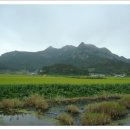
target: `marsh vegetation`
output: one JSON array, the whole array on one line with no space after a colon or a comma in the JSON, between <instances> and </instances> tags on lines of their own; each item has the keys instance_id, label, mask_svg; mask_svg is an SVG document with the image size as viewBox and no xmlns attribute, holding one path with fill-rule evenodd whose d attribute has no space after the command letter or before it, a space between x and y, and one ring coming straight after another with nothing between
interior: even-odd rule
<instances>
[{"instance_id":1,"label":"marsh vegetation","mask_svg":"<svg viewBox=\"0 0 130 130\"><path fill-rule=\"evenodd\" d=\"M46 77L40 76L42 77L36 76L27 77L22 76L14 77L6 77L7 82L4 85L5 76L3 76L3 81L1 76L0 79L4 84L0 83L0 112L4 112L5 110L9 112L15 109L16 110L22 109L27 110L32 110L37 112L41 115L45 115L50 118L54 119L60 122L59 126L60 125L112 125L112 122L127 118L129 113L130 105L130 84L128 81L129 78L115 79L117 78L95 79L89 79L81 78L75 77L77 78L69 77ZM71 81L66 84L66 79ZM31 79L34 84L30 84Z\"/></svg>"}]
</instances>

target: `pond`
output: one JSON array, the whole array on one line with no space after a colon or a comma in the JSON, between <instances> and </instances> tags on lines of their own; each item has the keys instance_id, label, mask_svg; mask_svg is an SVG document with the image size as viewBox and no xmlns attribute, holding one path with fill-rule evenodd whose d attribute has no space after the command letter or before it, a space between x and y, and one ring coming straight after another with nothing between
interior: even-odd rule
<instances>
[{"instance_id":1,"label":"pond","mask_svg":"<svg viewBox=\"0 0 130 130\"><path fill-rule=\"evenodd\" d=\"M12 126L52 126L63 125L62 123L57 120L56 119L57 116L61 113L65 112L65 107L68 105L70 105L70 103L63 103L61 104L53 104L52 107L51 105L47 111L39 113L34 110L31 111L27 110L14 110L8 111L10 110L5 111L1 110L0 113L0 125L10 126L14 125ZM79 107L81 113L79 114L75 114L73 115L74 121L73 125L80 125L80 117L83 111L84 107L86 104L86 102L75 102L77 103L72 103L75 105Z\"/></svg>"},{"instance_id":2,"label":"pond","mask_svg":"<svg viewBox=\"0 0 130 130\"><path fill-rule=\"evenodd\" d=\"M36 113L28 111L23 110L26 112L19 112L7 114L4 112L0 114L0 125L5 126L54 126L58 125L58 121L54 119L50 118L47 117L41 114Z\"/></svg>"},{"instance_id":3,"label":"pond","mask_svg":"<svg viewBox=\"0 0 130 130\"><path fill-rule=\"evenodd\" d=\"M75 126L79 126L81 125L80 122L81 117L84 110L85 105L92 103L95 103L93 102L77 102L73 103L68 103L54 104L50 105L49 109L48 110L44 112L40 112L40 113L35 110L31 109L26 109L17 110L19 109L7 110L0 110L0 125L3 126L55 126L64 125L56 119L57 115L58 115L65 112L65 108L66 106L71 104L75 105L80 109L80 113L78 114L73 114L73 125ZM126 117L125 117L119 120L113 120L111 124L109 125L113 125L120 126L118 125L126 126L130 126L130 110L128 114ZM98 102L97 100L96 102Z\"/></svg>"}]
</instances>

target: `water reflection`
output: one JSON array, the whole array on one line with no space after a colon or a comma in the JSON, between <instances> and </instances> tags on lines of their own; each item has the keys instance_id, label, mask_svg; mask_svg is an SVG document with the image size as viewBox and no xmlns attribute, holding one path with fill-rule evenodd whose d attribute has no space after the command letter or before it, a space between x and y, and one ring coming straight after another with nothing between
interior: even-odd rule
<instances>
[{"instance_id":1,"label":"water reflection","mask_svg":"<svg viewBox=\"0 0 130 130\"><path fill-rule=\"evenodd\" d=\"M17 126L53 126L57 125L57 122L56 121L46 117L39 114L25 113L20 112L8 111L0 111L0 117L3 121L3 124L0 125L7 125L12 126L10 125Z\"/></svg>"}]
</instances>

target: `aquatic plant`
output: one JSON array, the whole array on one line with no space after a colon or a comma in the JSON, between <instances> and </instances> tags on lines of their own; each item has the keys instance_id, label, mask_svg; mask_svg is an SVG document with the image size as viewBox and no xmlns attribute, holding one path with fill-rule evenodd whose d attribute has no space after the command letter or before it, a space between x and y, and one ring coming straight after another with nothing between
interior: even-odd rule
<instances>
[{"instance_id":1,"label":"aquatic plant","mask_svg":"<svg viewBox=\"0 0 130 130\"><path fill-rule=\"evenodd\" d=\"M85 112L91 112L104 113L109 114L113 119L117 119L127 114L127 109L123 106L121 105L117 102L102 102L100 103L96 103L90 104L85 107Z\"/></svg>"},{"instance_id":2,"label":"aquatic plant","mask_svg":"<svg viewBox=\"0 0 130 130\"><path fill-rule=\"evenodd\" d=\"M128 96L125 96L119 100L119 104L120 104L126 107L126 108L130 108L130 95L126 95Z\"/></svg>"},{"instance_id":3,"label":"aquatic plant","mask_svg":"<svg viewBox=\"0 0 130 130\"><path fill-rule=\"evenodd\" d=\"M25 100L25 106L30 107L35 107L37 109L42 110L40 111L45 110L48 108L48 104L43 97L42 97L38 94L34 94L32 95Z\"/></svg>"},{"instance_id":4,"label":"aquatic plant","mask_svg":"<svg viewBox=\"0 0 130 130\"><path fill-rule=\"evenodd\" d=\"M36 92L35 94L31 94L30 96L25 99L25 105L30 107L35 106L35 102L38 100L41 100L42 97L38 94Z\"/></svg>"},{"instance_id":5,"label":"aquatic plant","mask_svg":"<svg viewBox=\"0 0 130 130\"><path fill-rule=\"evenodd\" d=\"M48 107L48 103L44 100L39 100L35 101L35 108L42 111L46 110Z\"/></svg>"},{"instance_id":6,"label":"aquatic plant","mask_svg":"<svg viewBox=\"0 0 130 130\"><path fill-rule=\"evenodd\" d=\"M87 112L83 113L83 114L81 118L81 125L92 125L90 126L99 125L106 125L110 123L111 122L111 118L110 115L103 113L96 113Z\"/></svg>"},{"instance_id":7,"label":"aquatic plant","mask_svg":"<svg viewBox=\"0 0 130 130\"><path fill-rule=\"evenodd\" d=\"M66 105L65 111L67 111L67 112L75 114L80 112L79 108L77 106L73 105L68 105L67 107Z\"/></svg>"},{"instance_id":8,"label":"aquatic plant","mask_svg":"<svg viewBox=\"0 0 130 130\"><path fill-rule=\"evenodd\" d=\"M73 124L73 120L72 116L66 113L62 113L60 114L55 118L57 119L63 123L65 125L72 125Z\"/></svg>"},{"instance_id":9,"label":"aquatic plant","mask_svg":"<svg viewBox=\"0 0 130 130\"><path fill-rule=\"evenodd\" d=\"M24 106L24 102L19 100L20 99L3 99L0 104L1 104L0 107L1 108L7 109L16 108L22 108Z\"/></svg>"}]
</instances>

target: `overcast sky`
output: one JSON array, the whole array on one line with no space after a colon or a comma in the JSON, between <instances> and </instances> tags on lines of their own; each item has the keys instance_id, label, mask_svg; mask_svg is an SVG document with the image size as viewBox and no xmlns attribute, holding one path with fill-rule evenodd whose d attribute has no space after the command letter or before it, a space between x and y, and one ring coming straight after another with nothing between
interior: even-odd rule
<instances>
[{"instance_id":1,"label":"overcast sky","mask_svg":"<svg viewBox=\"0 0 130 130\"><path fill-rule=\"evenodd\" d=\"M98 47L105 47L109 49L113 52L121 56L126 56L124 57L130 58L130 5L0 5L0 54L7 52L16 50L23 51L38 51L43 50L49 46L53 46L54 47L59 48L65 45L73 45L77 46L81 42L90 43L95 45Z\"/></svg>"}]
</instances>

